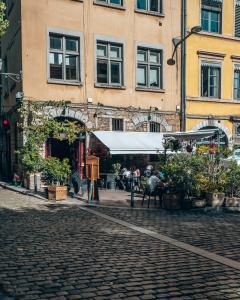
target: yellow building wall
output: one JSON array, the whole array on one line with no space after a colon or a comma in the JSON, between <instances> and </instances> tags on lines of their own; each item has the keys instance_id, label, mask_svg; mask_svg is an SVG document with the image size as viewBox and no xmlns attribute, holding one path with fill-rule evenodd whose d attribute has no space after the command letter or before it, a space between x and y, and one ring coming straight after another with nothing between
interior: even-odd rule
<instances>
[{"instance_id":1,"label":"yellow building wall","mask_svg":"<svg viewBox=\"0 0 240 300\"><path fill-rule=\"evenodd\" d=\"M202 32L198 34L193 34L187 41L186 85L187 105L186 103L187 125L187 130L191 130L208 119L213 118L215 121L214 126L218 124L227 130L231 140L234 129L233 123L230 119L231 116L240 116L240 100L233 100L233 90L234 64L240 63L240 60L233 60L232 56L240 56L240 38L234 37L234 26L235 0L228 0L223 2L222 34L215 34ZM221 99L201 98L201 60L219 61L222 65L221 78ZM188 11L187 18L187 27L189 31L194 26L201 25L201 0L187 0L187 7ZM198 51L203 51L214 54L205 56L202 54L198 55ZM221 58L221 53L224 57ZM212 123L209 120L209 125Z\"/></svg>"},{"instance_id":2,"label":"yellow building wall","mask_svg":"<svg viewBox=\"0 0 240 300\"><path fill-rule=\"evenodd\" d=\"M76 1L62 0L43 0L39 1L27 0L22 0L22 46L24 50L23 57L23 88L25 96L34 100L59 100L66 99L76 103L86 103L87 98L93 98L93 104L101 103L105 105L126 107L130 106L146 108L157 107L163 111L176 111L176 105L179 105L180 100L179 85L180 87L179 65L175 68L168 66L166 62L172 53L172 38L180 35L180 1L164 1L164 17L155 16L135 12L135 0L125 0L125 10L111 8L94 4L93 0ZM82 66L84 70L83 87L47 83L47 27L54 27L83 32L83 57ZM124 83L125 89L99 88L95 87L95 46L94 35L103 35L107 37L124 40L125 45L124 62L125 66L124 75ZM143 43L147 45L163 46L163 89L162 93L156 92L136 91L136 43Z\"/></svg>"}]
</instances>

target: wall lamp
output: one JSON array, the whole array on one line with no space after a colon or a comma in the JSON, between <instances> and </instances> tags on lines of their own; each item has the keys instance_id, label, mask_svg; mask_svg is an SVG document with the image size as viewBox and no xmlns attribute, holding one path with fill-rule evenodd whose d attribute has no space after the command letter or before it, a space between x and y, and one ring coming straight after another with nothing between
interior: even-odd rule
<instances>
[{"instance_id":1,"label":"wall lamp","mask_svg":"<svg viewBox=\"0 0 240 300\"><path fill-rule=\"evenodd\" d=\"M173 51L172 56L171 58L167 60L167 64L170 65L175 65L176 61L175 62L174 56L176 52L179 45L180 45L193 34L194 34L198 33L202 31L202 27L200 26L195 26L193 27L192 27L190 32L183 38L173 38L172 41L174 46L174 50Z\"/></svg>"},{"instance_id":2,"label":"wall lamp","mask_svg":"<svg viewBox=\"0 0 240 300\"><path fill-rule=\"evenodd\" d=\"M99 117L98 116L98 115L100 108L104 106L102 103L98 102L96 110L93 116L95 118Z\"/></svg>"},{"instance_id":3,"label":"wall lamp","mask_svg":"<svg viewBox=\"0 0 240 300\"><path fill-rule=\"evenodd\" d=\"M19 83L22 81L22 71L21 71L18 73L8 73L2 72L2 68L3 64L2 59L0 59L0 76L4 76L5 78L9 78L14 81L14 82Z\"/></svg>"}]
</instances>

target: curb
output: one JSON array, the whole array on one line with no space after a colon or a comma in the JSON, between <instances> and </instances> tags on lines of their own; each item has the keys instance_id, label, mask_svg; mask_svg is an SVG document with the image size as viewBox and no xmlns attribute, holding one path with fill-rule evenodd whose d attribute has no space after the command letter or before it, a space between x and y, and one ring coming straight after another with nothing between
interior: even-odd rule
<instances>
[{"instance_id":1,"label":"curb","mask_svg":"<svg viewBox=\"0 0 240 300\"><path fill-rule=\"evenodd\" d=\"M5 182L1 182L0 180L0 187L4 188L5 189L19 193L25 195L37 198L41 200L45 200L46 201L47 199L37 194L31 192L31 191L21 187L16 187L12 185Z\"/></svg>"}]
</instances>

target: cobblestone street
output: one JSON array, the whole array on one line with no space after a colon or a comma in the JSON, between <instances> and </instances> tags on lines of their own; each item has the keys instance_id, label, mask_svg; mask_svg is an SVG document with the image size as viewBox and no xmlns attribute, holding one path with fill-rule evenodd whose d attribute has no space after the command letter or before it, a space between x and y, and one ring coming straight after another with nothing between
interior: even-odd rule
<instances>
[{"instance_id":1,"label":"cobblestone street","mask_svg":"<svg viewBox=\"0 0 240 300\"><path fill-rule=\"evenodd\" d=\"M236 269L195 254L113 222L94 214L94 212L100 212L128 222L154 231L234 260L240 262L239 219L239 214L217 214L198 212L169 212L158 210L141 210L98 208L90 207L91 212L84 210L78 202L56 204L0 189L0 299L133 299L240 299L240 271Z\"/></svg>"}]
</instances>

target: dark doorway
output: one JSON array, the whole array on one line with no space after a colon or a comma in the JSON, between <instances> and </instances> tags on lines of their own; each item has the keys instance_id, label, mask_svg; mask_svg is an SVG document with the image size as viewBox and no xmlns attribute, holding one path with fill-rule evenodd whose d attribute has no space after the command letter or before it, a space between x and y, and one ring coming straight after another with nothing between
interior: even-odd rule
<instances>
[{"instance_id":1,"label":"dark doorway","mask_svg":"<svg viewBox=\"0 0 240 300\"><path fill-rule=\"evenodd\" d=\"M51 139L51 156L59 158L61 160L65 159L63 158L68 158L71 162L70 147L67 141L63 140L64 141L60 141L55 139Z\"/></svg>"}]
</instances>

